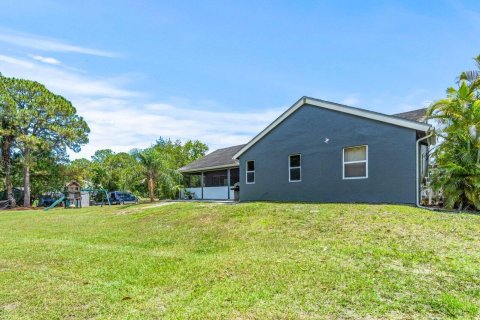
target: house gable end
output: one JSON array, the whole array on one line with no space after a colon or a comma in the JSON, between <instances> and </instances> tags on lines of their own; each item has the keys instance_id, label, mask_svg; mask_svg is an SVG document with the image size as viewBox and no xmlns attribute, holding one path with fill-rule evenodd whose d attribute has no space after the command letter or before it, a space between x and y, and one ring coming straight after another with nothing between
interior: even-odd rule
<instances>
[{"instance_id":1,"label":"house gable end","mask_svg":"<svg viewBox=\"0 0 480 320\"><path fill-rule=\"evenodd\" d=\"M358 108L351 107L327 101L307 97L303 97L288 109L268 126L237 152L232 158L237 159L245 152L291 115L300 108L305 105L309 105L352 115L402 127L414 130L426 132L432 127L429 124L421 123L379 113Z\"/></svg>"},{"instance_id":2,"label":"house gable end","mask_svg":"<svg viewBox=\"0 0 480 320\"><path fill-rule=\"evenodd\" d=\"M387 123L306 104L299 108L290 116L273 129L242 155L239 160L240 170L240 198L244 201L268 200L277 201L358 202L374 202L415 203L415 151L416 131L411 129ZM346 179L344 160L344 153L346 149L363 146L366 151L366 173L363 178ZM291 155L300 155L301 182L291 182ZM247 162L255 160L255 184L246 184Z\"/></svg>"}]
</instances>

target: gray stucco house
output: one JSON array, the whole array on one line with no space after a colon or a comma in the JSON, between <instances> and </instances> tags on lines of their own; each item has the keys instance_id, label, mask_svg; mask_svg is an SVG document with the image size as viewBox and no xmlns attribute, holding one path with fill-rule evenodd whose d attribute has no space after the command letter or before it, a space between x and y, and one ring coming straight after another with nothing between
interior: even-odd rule
<instances>
[{"instance_id":1,"label":"gray stucco house","mask_svg":"<svg viewBox=\"0 0 480 320\"><path fill-rule=\"evenodd\" d=\"M431 126L425 122L425 108L393 116L308 97L303 97L246 144L217 150L198 160L179 169L185 176L190 192L198 199L233 199L232 185L238 183L240 190L240 201L268 200L279 201L351 202L378 203L400 203L411 204L418 203L420 181L426 167L426 151L431 141Z\"/></svg>"}]
</instances>

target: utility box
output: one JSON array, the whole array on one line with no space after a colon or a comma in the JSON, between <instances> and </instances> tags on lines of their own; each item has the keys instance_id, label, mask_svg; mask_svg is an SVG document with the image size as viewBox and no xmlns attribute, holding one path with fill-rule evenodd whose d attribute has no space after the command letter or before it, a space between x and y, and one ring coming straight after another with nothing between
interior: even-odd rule
<instances>
[{"instance_id":1,"label":"utility box","mask_svg":"<svg viewBox=\"0 0 480 320\"><path fill-rule=\"evenodd\" d=\"M90 205L90 193L85 191L81 191L81 207L89 207Z\"/></svg>"}]
</instances>

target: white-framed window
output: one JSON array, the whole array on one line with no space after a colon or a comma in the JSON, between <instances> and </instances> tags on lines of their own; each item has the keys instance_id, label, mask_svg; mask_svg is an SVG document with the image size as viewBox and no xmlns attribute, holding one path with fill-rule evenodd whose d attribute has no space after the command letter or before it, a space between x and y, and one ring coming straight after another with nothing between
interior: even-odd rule
<instances>
[{"instance_id":1,"label":"white-framed window","mask_svg":"<svg viewBox=\"0 0 480 320\"><path fill-rule=\"evenodd\" d=\"M343 179L363 179L368 178L368 145L362 145L360 146L349 147L343 148Z\"/></svg>"},{"instance_id":2,"label":"white-framed window","mask_svg":"<svg viewBox=\"0 0 480 320\"><path fill-rule=\"evenodd\" d=\"M246 184L254 184L255 182L255 161L253 160L247 160L246 163Z\"/></svg>"},{"instance_id":3,"label":"white-framed window","mask_svg":"<svg viewBox=\"0 0 480 320\"><path fill-rule=\"evenodd\" d=\"M289 182L300 182L301 180L301 154L291 154L293 155L289 155L288 159L289 163Z\"/></svg>"}]
</instances>

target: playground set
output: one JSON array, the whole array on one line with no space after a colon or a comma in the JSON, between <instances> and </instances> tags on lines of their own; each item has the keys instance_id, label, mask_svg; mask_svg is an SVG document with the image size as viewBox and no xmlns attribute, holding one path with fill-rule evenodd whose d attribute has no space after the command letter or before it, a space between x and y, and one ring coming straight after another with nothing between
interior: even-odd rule
<instances>
[{"instance_id":1,"label":"playground set","mask_svg":"<svg viewBox=\"0 0 480 320\"><path fill-rule=\"evenodd\" d=\"M100 193L105 195L105 197L102 201L102 205L106 202L109 206L111 205L110 200L108 196L107 190L103 189L82 189L80 185L77 181L73 180L66 184L64 192L60 198L59 198L49 206L44 209L46 211L56 207L58 205L63 202L65 209L74 208L79 208L91 206L90 205L91 194L96 194Z\"/></svg>"}]
</instances>

